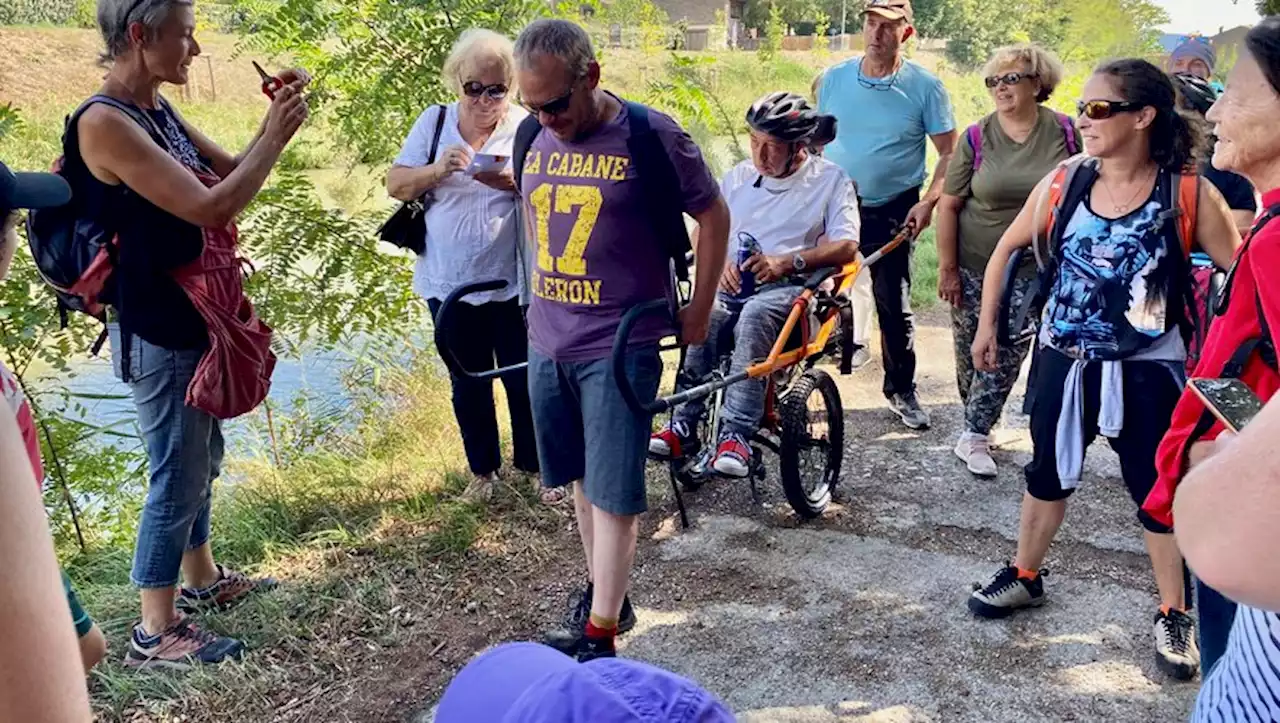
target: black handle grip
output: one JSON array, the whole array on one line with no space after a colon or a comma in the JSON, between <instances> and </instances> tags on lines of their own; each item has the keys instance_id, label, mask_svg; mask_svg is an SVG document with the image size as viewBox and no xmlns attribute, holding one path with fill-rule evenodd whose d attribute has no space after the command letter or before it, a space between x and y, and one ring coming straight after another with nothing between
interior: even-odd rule
<instances>
[{"instance_id":1,"label":"black handle grip","mask_svg":"<svg viewBox=\"0 0 1280 723\"><path fill-rule=\"evenodd\" d=\"M625 313L616 332L612 350L612 363L616 382L627 406L636 414L649 415L657 414L671 407L671 403L663 398L659 398L650 402L642 402L636 393L626 372L626 360L631 332L639 321L643 318L660 314L670 317L670 305L667 300L659 299L634 306Z\"/></svg>"},{"instance_id":2,"label":"black handle grip","mask_svg":"<svg viewBox=\"0 0 1280 723\"><path fill-rule=\"evenodd\" d=\"M814 272L804 284L804 288L811 291L815 290L823 283L837 274L842 269L837 267L827 267Z\"/></svg>"},{"instance_id":3,"label":"black handle grip","mask_svg":"<svg viewBox=\"0 0 1280 723\"><path fill-rule=\"evenodd\" d=\"M449 372L458 377L479 380L493 379L504 374L525 369L527 362L482 372L474 372L466 370L456 355L450 342L453 337L454 315L455 309L462 298L474 294L500 290L510 285L506 280L494 279L467 284L459 287L445 298L436 315L434 334L434 340L438 351Z\"/></svg>"}]
</instances>

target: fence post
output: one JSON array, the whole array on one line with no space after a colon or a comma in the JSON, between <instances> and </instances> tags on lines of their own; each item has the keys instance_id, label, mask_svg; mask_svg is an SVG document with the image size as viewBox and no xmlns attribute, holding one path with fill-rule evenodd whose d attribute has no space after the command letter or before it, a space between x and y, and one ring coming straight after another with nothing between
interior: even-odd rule
<instances>
[{"instance_id":1,"label":"fence post","mask_svg":"<svg viewBox=\"0 0 1280 723\"><path fill-rule=\"evenodd\" d=\"M216 81L212 62L213 60L213 55L206 55L205 58L207 66L210 85L211 99L215 103L217 100Z\"/></svg>"}]
</instances>

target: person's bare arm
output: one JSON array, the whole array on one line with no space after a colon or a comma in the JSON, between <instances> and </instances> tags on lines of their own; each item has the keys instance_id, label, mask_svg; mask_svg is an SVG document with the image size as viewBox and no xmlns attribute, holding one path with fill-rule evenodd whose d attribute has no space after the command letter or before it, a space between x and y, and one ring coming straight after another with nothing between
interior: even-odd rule
<instances>
[{"instance_id":1,"label":"person's bare arm","mask_svg":"<svg viewBox=\"0 0 1280 723\"><path fill-rule=\"evenodd\" d=\"M118 110L100 104L92 107L81 117L78 127L81 154L94 176L108 183L121 182L158 207L190 223L204 227L223 227L245 209L262 187L284 148L307 117L307 107L296 86L284 86L273 102L264 136L233 171L212 187L207 187L156 143L139 125Z\"/></svg>"},{"instance_id":2,"label":"person's bare arm","mask_svg":"<svg viewBox=\"0 0 1280 723\"><path fill-rule=\"evenodd\" d=\"M1274 441L1280 434L1280 400L1273 400L1237 437L1225 443L1219 439L1217 452L1192 469L1178 486L1174 504L1175 532L1179 547L1191 568L1206 584L1235 601L1270 610L1280 610L1280 557L1274 553L1280 544L1280 448Z\"/></svg>"},{"instance_id":3,"label":"person's bare arm","mask_svg":"<svg viewBox=\"0 0 1280 723\"><path fill-rule=\"evenodd\" d=\"M40 496L13 415L0 414L0 558L5 560L5 582L0 587L0 640L5 641L0 651L0 720L36 723L68 723L92 720L81 658L67 605Z\"/></svg>"},{"instance_id":4,"label":"person's bare arm","mask_svg":"<svg viewBox=\"0 0 1280 723\"><path fill-rule=\"evenodd\" d=\"M801 251L798 255L803 258L806 271L830 267L841 267L856 260L859 246L857 241L849 240L823 242L815 247ZM783 254L770 256L758 254L747 261L743 268L755 274L755 279L760 283L769 283L792 274L796 273L794 258L796 254Z\"/></svg>"},{"instance_id":5,"label":"person's bare arm","mask_svg":"<svg viewBox=\"0 0 1280 723\"><path fill-rule=\"evenodd\" d=\"M1224 269L1230 266L1241 241L1236 222L1223 196L1212 183L1201 179L1199 186L1199 195L1195 234L1197 243L1212 259L1217 266Z\"/></svg>"},{"instance_id":6,"label":"person's bare arm","mask_svg":"<svg viewBox=\"0 0 1280 723\"><path fill-rule=\"evenodd\" d=\"M694 216L698 228L697 235L695 277L691 301L685 308L680 310L681 336L686 343L699 344L705 339L711 311L725 266L730 226L729 209L723 197L718 195L716 200L705 209Z\"/></svg>"},{"instance_id":7,"label":"person's bare arm","mask_svg":"<svg viewBox=\"0 0 1280 723\"><path fill-rule=\"evenodd\" d=\"M939 271L938 292L939 298L954 306L960 306L962 295L958 266L958 217L965 202L964 198L944 193L940 200L937 213L936 244Z\"/></svg>"},{"instance_id":8,"label":"person's bare arm","mask_svg":"<svg viewBox=\"0 0 1280 723\"><path fill-rule=\"evenodd\" d=\"M947 168L954 151L958 133L953 130L941 134L931 135L930 139L939 155L930 183L920 202L915 205L908 214L907 221L915 223L915 233L920 233L931 224L933 212L941 197L945 184Z\"/></svg>"},{"instance_id":9,"label":"person's bare arm","mask_svg":"<svg viewBox=\"0 0 1280 723\"><path fill-rule=\"evenodd\" d=\"M424 194L440 185L449 175L463 171L470 163L472 156L469 150L461 146L452 146L444 150L434 163L418 167L393 165L387 176L387 192L393 198L405 202L421 198ZM514 177L510 176L510 188L501 190L515 190Z\"/></svg>"},{"instance_id":10,"label":"person's bare arm","mask_svg":"<svg viewBox=\"0 0 1280 723\"><path fill-rule=\"evenodd\" d=\"M211 161L215 174L224 179L233 172L252 150L265 134L270 113L265 114L254 136L238 155L233 156L182 117L175 106L173 109L197 148L203 156ZM304 70L295 68L278 72L277 77L287 84L298 83L298 89L304 88L310 83L310 75Z\"/></svg>"},{"instance_id":11,"label":"person's bare arm","mask_svg":"<svg viewBox=\"0 0 1280 723\"><path fill-rule=\"evenodd\" d=\"M1237 230L1242 237L1250 231L1256 219L1257 215L1255 211L1232 209L1231 214L1235 223Z\"/></svg>"}]
</instances>

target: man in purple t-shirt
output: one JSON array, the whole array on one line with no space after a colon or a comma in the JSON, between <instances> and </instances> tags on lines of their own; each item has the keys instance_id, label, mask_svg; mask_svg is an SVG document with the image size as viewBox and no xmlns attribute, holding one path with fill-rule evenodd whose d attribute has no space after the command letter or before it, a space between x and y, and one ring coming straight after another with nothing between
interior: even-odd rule
<instances>
[{"instance_id":1,"label":"man in purple t-shirt","mask_svg":"<svg viewBox=\"0 0 1280 723\"><path fill-rule=\"evenodd\" d=\"M615 332L624 313L635 304L673 296L669 253L655 223L655 214L627 146L630 130L625 103L599 87L600 71L589 37L578 25L562 20L538 20L526 27L514 44L521 101L543 126L526 156L521 184L531 245L529 386L544 485L552 487L574 484L575 509L587 561L588 584L570 613L567 628L548 637L548 643L585 661L614 655L614 635L635 625L635 616L625 594L635 551L638 516L646 510L644 472L651 419L631 412L621 396L609 357ZM648 122L665 148L679 181L680 208L699 223L698 263L692 302L679 313L683 341L697 345L705 339L718 281L724 265L729 223L728 210L698 148L671 118L650 109ZM671 329L658 325L637 330L625 367L631 384L642 397L655 395L662 370L656 343Z\"/></svg>"}]
</instances>

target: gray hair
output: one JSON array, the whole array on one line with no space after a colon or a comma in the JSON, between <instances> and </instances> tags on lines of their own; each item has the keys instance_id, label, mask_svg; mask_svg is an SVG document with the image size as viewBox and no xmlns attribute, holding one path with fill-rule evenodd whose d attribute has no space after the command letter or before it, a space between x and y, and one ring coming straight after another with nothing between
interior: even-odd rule
<instances>
[{"instance_id":1,"label":"gray hair","mask_svg":"<svg viewBox=\"0 0 1280 723\"><path fill-rule=\"evenodd\" d=\"M134 22L141 23L152 36L168 18L172 7L190 6L194 5L194 0L97 0L97 20L106 48L101 57L103 64L108 63L127 53L130 47L129 28Z\"/></svg>"},{"instance_id":2,"label":"gray hair","mask_svg":"<svg viewBox=\"0 0 1280 723\"><path fill-rule=\"evenodd\" d=\"M582 27L570 21L559 19L539 19L526 26L515 41L514 52L517 64L526 69L534 56L547 56L557 58L564 62L575 79L587 75L589 64L597 60L590 37Z\"/></svg>"}]
</instances>

